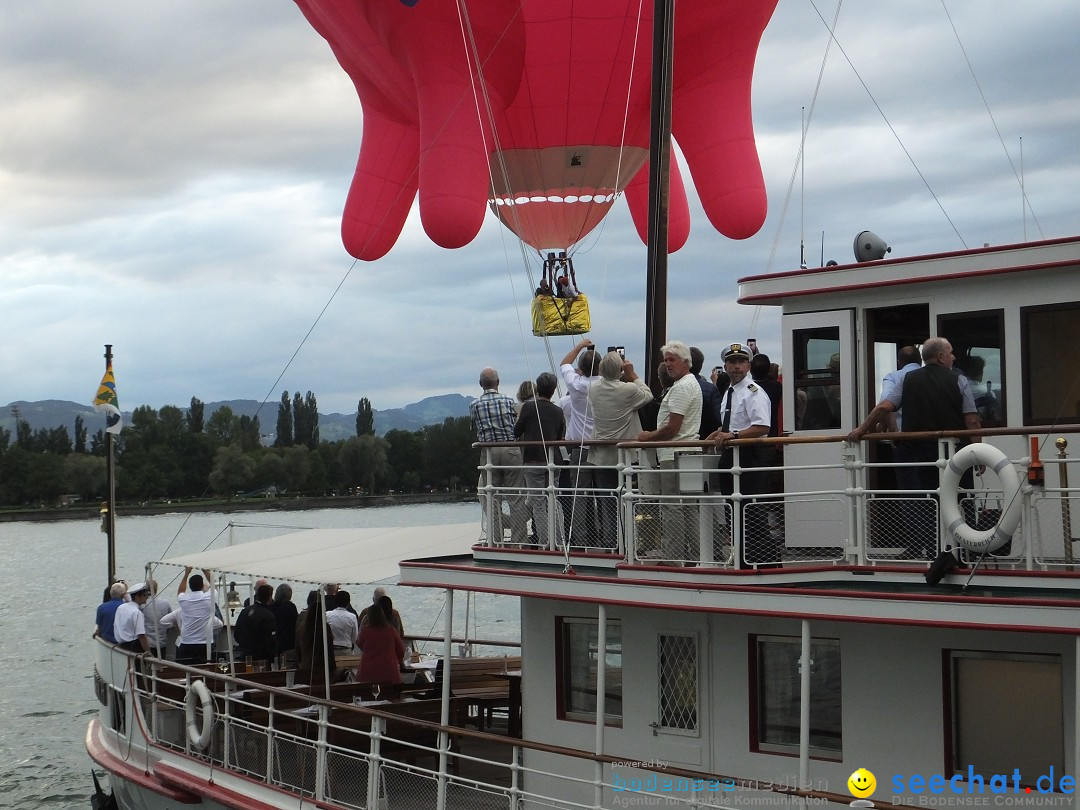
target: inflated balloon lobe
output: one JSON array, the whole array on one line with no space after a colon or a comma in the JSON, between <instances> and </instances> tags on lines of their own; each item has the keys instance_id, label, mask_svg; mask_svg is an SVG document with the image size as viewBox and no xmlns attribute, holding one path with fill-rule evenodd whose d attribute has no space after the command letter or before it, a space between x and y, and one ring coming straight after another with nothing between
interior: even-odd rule
<instances>
[{"instance_id":1,"label":"inflated balloon lobe","mask_svg":"<svg viewBox=\"0 0 1080 810\"><path fill-rule=\"evenodd\" d=\"M641 239L646 235L652 4L628 0L587 3L562 0L391 0L343 3L339 0L295 0L310 23L327 42L356 87L364 115L359 158L343 214L342 231L345 248L358 259L377 260L394 246L418 193L423 229L436 244L449 248L465 246L477 235L488 207L525 242L538 249L566 249L594 229L623 190ZM766 215L766 195L751 122L751 82L758 44L777 0L681 2L676 9L671 131L684 155L708 219L717 230L732 238L748 238L760 228ZM689 211L681 175L672 160L669 250L681 248L689 234Z\"/></svg>"}]
</instances>

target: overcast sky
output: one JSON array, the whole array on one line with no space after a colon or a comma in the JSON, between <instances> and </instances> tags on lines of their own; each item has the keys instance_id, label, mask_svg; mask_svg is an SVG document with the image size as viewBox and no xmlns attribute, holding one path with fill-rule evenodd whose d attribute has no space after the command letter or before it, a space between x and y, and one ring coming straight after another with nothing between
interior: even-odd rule
<instances>
[{"instance_id":1,"label":"overcast sky","mask_svg":"<svg viewBox=\"0 0 1080 810\"><path fill-rule=\"evenodd\" d=\"M0 41L0 400L92 400L103 369L103 344L111 342L121 408L241 398L278 400L283 389L315 392L322 412L352 412L361 396L383 410L452 391L476 396L479 368L496 365L508 391L549 367L544 341L530 334L528 277L514 238L490 215L477 240L450 252L426 241L415 208L396 247L377 263L353 263L340 244L340 216L358 152L361 118L355 89L291 0L34 1L4 3ZM835 44L829 53L808 134L803 218L809 264L851 260L852 239L861 229L875 230L902 256L1022 241L1026 234L1019 179L1022 138L1029 240L1076 234L1080 178L1080 4L1072 0L904 0L846 0L835 33L861 80ZM829 35L810 0L780 0L759 52L754 81L755 130L769 196L769 216L758 236L736 243L715 234L692 199L691 239L670 262L669 335L702 347L711 366L724 343L756 336L764 350L779 359L779 312L735 304L738 277L798 267L800 230L800 183L787 200L799 146L801 108L811 106ZM598 345L623 344L640 367L643 355L645 251L621 199L575 260L580 283L591 294L593 338ZM550 343L555 362L573 345L568 337ZM816 0L822 16L831 21L837 6Z\"/></svg>"}]
</instances>

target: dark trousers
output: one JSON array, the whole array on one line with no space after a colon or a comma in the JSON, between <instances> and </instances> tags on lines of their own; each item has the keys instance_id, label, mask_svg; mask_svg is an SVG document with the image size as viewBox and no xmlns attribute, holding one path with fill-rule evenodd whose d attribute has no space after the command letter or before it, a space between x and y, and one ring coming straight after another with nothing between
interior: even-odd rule
<instances>
[{"instance_id":1,"label":"dark trousers","mask_svg":"<svg viewBox=\"0 0 1080 810\"><path fill-rule=\"evenodd\" d=\"M914 490L916 498L919 493L926 493L937 499L935 492L939 486L939 470L934 464L924 464L938 459L938 441L932 440L898 441L895 446L894 457L901 466L896 468L898 488ZM930 509L920 509L913 503L912 508L905 510L907 517L905 524L908 533L907 548L916 558L933 560L939 549L938 524ZM960 489L972 489L974 483L973 470L969 468L961 478ZM958 501L963 499L963 493L957 493Z\"/></svg>"},{"instance_id":2,"label":"dark trousers","mask_svg":"<svg viewBox=\"0 0 1080 810\"><path fill-rule=\"evenodd\" d=\"M565 536L572 545L579 546L595 545L596 531L595 501L593 494L595 468L588 463L588 448L573 447L570 452L570 464L562 469L560 479L560 487L566 494L559 497L562 506Z\"/></svg>"},{"instance_id":3,"label":"dark trousers","mask_svg":"<svg viewBox=\"0 0 1080 810\"><path fill-rule=\"evenodd\" d=\"M206 644L178 644L176 650L176 662L188 665L195 665L207 663L206 648Z\"/></svg>"},{"instance_id":4,"label":"dark trousers","mask_svg":"<svg viewBox=\"0 0 1080 810\"><path fill-rule=\"evenodd\" d=\"M596 468L593 473L593 479L598 490L596 498L597 515L599 523L600 547L607 549L615 549L618 544L618 520L619 498L616 488L619 484L619 473L617 469Z\"/></svg>"},{"instance_id":5,"label":"dark trousers","mask_svg":"<svg viewBox=\"0 0 1080 810\"><path fill-rule=\"evenodd\" d=\"M767 514L755 512L752 520L746 521L747 510L742 506L762 499L741 500L736 508L740 508L743 516L742 529L742 566L780 563L779 541L772 538ZM770 475L768 471L744 471L739 476L740 495L755 496L768 492ZM734 475L730 471L734 464L734 450L728 449L721 453L717 473L719 492L723 495L731 495L734 491ZM766 466L770 463L759 447L740 447L740 466L744 468Z\"/></svg>"}]
</instances>

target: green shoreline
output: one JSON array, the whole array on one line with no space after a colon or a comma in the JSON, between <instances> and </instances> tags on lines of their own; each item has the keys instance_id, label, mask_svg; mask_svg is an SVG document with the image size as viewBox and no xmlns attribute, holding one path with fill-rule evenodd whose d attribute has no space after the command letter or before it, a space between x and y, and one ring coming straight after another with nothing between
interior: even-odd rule
<instances>
[{"instance_id":1,"label":"green shoreline","mask_svg":"<svg viewBox=\"0 0 1080 810\"><path fill-rule=\"evenodd\" d=\"M286 497L239 500L158 501L151 503L117 505L117 517L197 512L224 513L255 511L298 511L333 508L359 508L438 503L475 502L476 494L463 492L449 493L438 493L321 497ZM81 505L77 506L38 509L0 510L0 523L22 521L34 522L100 519L99 507Z\"/></svg>"}]
</instances>

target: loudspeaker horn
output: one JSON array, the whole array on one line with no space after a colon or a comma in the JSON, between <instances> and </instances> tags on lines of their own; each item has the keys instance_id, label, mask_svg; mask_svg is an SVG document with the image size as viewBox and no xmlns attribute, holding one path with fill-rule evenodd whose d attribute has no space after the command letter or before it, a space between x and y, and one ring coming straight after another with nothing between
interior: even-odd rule
<instances>
[{"instance_id":1,"label":"loudspeaker horn","mask_svg":"<svg viewBox=\"0 0 1080 810\"><path fill-rule=\"evenodd\" d=\"M858 262L863 262L881 259L891 251L891 247L886 244L884 240L869 230L863 230L855 237L853 246L855 257Z\"/></svg>"}]
</instances>

